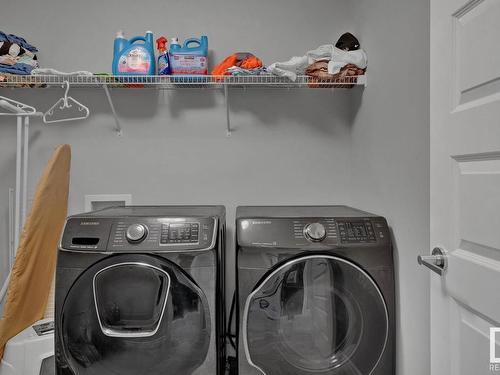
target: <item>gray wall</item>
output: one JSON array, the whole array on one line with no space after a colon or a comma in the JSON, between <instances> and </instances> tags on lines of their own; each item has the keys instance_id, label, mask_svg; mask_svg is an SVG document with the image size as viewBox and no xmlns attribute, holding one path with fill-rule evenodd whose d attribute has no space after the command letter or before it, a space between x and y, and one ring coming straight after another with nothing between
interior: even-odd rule
<instances>
[{"instance_id":1,"label":"gray wall","mask_svg":"<svg viewBox=\"0 0 500 375\"><path fill-rule=\"evenodd\" d=\"M264 90L233 91L230 99L232 120L235 130L231 139L225 136L225 114L222 92L208 90L194 91L114 90L112 94L124 128L124 135L119 139L112 130L113 120L102 90L74 89L69 94L91 107L92 115L88 121L46 126L37 121L32 125L30 157L30 194L34 191L36 182L54 146L61 143L70 143L73 150L70 202L70 214L83 211L85 194L131 193L135 204L225 204L228 210L228 223L233 223L235 207L239 204L316 204L349 202L349 169L351 92ZM142 34L149 28L158 35L186 37L208 34L212 60L216 62L236 51L252 51L268 64L334 41L350 25L350 1L316 1L316 12L310 12L301 0L258 1L250 3L241 1L134 1L19 0L2 4L0 23L2 30L21 35L40 48L39 58L44 67L53 67L62 71L89 70L96 72L110 71L113 39L118 29L123 29L129 37ZM8 188L14 185L15 145L15 123L13 119L0 118L0 198L1 277L5 276ZM62 94L62 90L0 90L0 95L13 97L46 111ZM233 253L231 224L229 230L230 259Z\"/></svg>"},{"instance_id":2,"label":"gray wall","mask_svg":"<svg viewBox=\"0 0 500 375\"><path fill-rule=\"evenodd\" d=\"M427 275L415 266L415 254L428 247L428 88L427 55L428 28L427 1L369 0L354 2L346 0L307 2L303 0L211 1L112 1L19 0L2 5L0 24L3 30L22 35L41 48L40 59L44 66L65 70L109 71L114 33L122 28L128 36L142 34L149 28L157 35L189 37L207 33L214 62L236 51L252 51L268 63L302 53L323 43L334 42L343 31L356 31L369 54L370 62L369 86L365 91L263 90L234 91L231 96L231 115L235 131L230 139L225 137L225 117L222 94L216 91L191 91L115 90L111 93L123 122L124 134L120 139L112 131L113 121L101 90L73 89L70 94L88 105L92 111L91 119L83 122L46 126L37 121L32 126L31 138L30 193L34 190L36 181L54 146L61 143L71 143L73 151L70 214L83 211L84 194L131 193L135 204L225 204L228 210L229 258L233 258L233 213L238 204L349 204L387 216L394 232L400 281L399 375L428 374ZM8 188L14 185L15 141L15 121L0 117L0 275L5 276ZM24 101L45 110L59 98L61 90L0 90L0 94Z\"/></svg>"},{"instance_id":3,"label":"gray wall","mask_svg":"<svg viewBox=\"0 0 500 375\"><path fill-rule=\"evenodd\" d=\"M355 25L354 29L361 37L361 43L366 47L369 58L369 77L368 86L355 105L355 116L352 126L352 172L351 195L353 204L386 216L392 228L396 249L399 306L397 347L398 353L397 374L416 375L430 374L429 331L429 272L416 265L416 255L429 251L429 90L429 0L361 0L354 3Z\"/></svg>"}]
</instances>

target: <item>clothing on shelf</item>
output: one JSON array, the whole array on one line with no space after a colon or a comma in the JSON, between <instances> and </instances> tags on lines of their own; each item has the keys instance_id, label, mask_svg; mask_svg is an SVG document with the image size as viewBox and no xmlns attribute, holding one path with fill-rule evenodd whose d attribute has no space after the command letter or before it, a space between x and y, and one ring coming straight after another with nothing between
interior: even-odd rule
<instances>
[{"instance_id":1,"label":"clothing on shelf","mask_svg":"<svg viewBox=\"0 0 500 375\"><path fill-rule=\"evenodd\" d=\"M333 75L339 73L343 67L350 64L354 65L361 69L367 69L367 56L364 50L362 49L350 51L341 50L335 47L334 49L334 53L331 59L328 64L328 72Z\"/></svg>"},{"instance_id":2,"label":"clothing on shelf","mask_svg":"<svg viewBox=\"0 0 500 375\"><path fill-rule=\"evenodd\" d=\"M307 67L305 74L310 77L308 86L312 88L319 88L317 87L326 88L352 88L356 82L351 82L348 77L356 77L365 74L365 70L353 64L348 64L341 68L338 74L330 74L328 66L330 62L323 60L314 63ZM332 85L324 84L332 81Z\"/></svg>"},{"instance_id":3,"label":"clothing on shelf","mask_svg":"<svg viewBox=\"0 0 500 375\"><path fill-rule=\"evenodd\" d=\"M0 42L10 42L16 44L33 53L38 52L38 49L34 46L30 44L24 39L13 34L7 34L1 31L0 32Z\"/></svg>"},{"instance_id":4,"label":"clothing on shelf","mask_svg":"<svg viewBox=\"0 0 500 375\"><path fill-rule=\"evenodd\" d=\"M33 69L38 68L39 64L35 52L39 51L24 39L12 34L6 34L0 31L0 72L21 75L29 75Z\"/></svg>"},{"instance_id":5,"label":"clothing on shelf","mask_svg":"<svg viewBox=\"0 0 500 375\"><path fill-rule=\"evenodd\" d=\"M91 72L87 71L64 72L59 71L55 69L49 68L36 68L38 69L33 69L31 72L32 75L47 75L68 76L91 76L95 75Z\"/></svg>"},{"instance_id":6,"label":"clothing on shelf","mask_svg":"<svg viewBox=\"0 0 500 375\"><path fill-rule=\"evenodd\" d=\"M353 64L362 69L367 68L367 57L365 52L361 49L353 51L344 51L332 45L322 45L316 49L308 52L304 56L298 57L296 56L285 62L278 62L273 64L268 67L268 71L278 76L286 77L293 81L297 80L297 75L305 74L307 67L318 61L327 61L328 65L328 73L333 75L339 73L342 67L346 66L348 64Z\"/></svg>"},{"instance_id":7,"label":"clothing on shelf","mask_svg":"<svg viewBox=\"0 0 500 375\"><path fill-rule=\"evenodd\" d=\"M306 68L313 63L320 60L332 60L334 45L322 45L316 49L309 51L303 56L293 56L290 60L283 62L278 62L271 64L268 68L269 72L275 75L288 78L293 81L297 80L297 75L304 74Z\"/></svg>"},{"instance_id":8,"label":"clothing on shelf","mask_svg":"<svg viewBox=\"0 0 500 375\"><path fill-rule=\"evenodd\" d=\"M20 75L29 75L33 69L33 66L31 65L26 64L22 63L17 63L13 65L10 65L0 64L0 72L2 72Z\"/></svg>"},{"instance_id":9,"label":"clothing on shelf","mask_svg":"<svg viewBox=\"0 0 500 375\"><path fill-rule=\"evenodd\" d=\"M245 69L238 66L233 66L227 69L227 73L230 75L236 76L253 75L259 75L267 73L267 69L264 67L249 69Z\"/></svg>"},{"instance_id":10,"label":"clothing on shelf","mask_svg":"<svg viewBox=\"0 0 500 375\"><path fill-rule=\"evenodd\" d=\"M251 53L245 52L237 52L227 57L212 70L212 75L216 76L231 75L235 72L240 75L243 74L261 74L263 66L262 61L257 57ZM257 71L250 72L254 70Z\"/></svg>"},{"instance_id":11,"label":"clothing on shelf","mask_svg":"<svg viewBox=\"0 0 500 375\"><path fill-rule=\"evenodd\" d=\"M364 71L367 66L367 56L364 50L360 48L359 42L351 33L345 33L340 37L335 46L330 44L323 45L313 50L309 51L303 56L296 56L285 62L276 62L268 67L269 72L278 76L286 77L293 81L297 80L297 75L305 74L307 68L312 64L319 61L327 61L327 66L328 74L333 75L339 74L342 68L351 63Z\"/></svg>"}]
</instances>

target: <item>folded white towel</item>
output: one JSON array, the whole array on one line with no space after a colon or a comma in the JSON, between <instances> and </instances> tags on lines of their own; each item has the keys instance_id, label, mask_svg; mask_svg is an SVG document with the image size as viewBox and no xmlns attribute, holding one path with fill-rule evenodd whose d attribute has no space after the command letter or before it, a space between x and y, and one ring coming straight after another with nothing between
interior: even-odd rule
<instances>
[{"instance_id":1,"label":"folded white towel","mask_svg":"<svg viewBox=\"0 0 500 375\"><path fill-rule=\"evenodd\" d=\"M304 74L307 67L316 61L325 60L329 61L329 74L337 74L341 68L348 64L356 64L360 69L365 69L367 65L367 58L366 54L362 49L354 51L344 51L332 45L322 45L316 49L307 52L306 55L300 57L296 56L285 62L278 62L274 63L267 68L268 72L280 76L286 77L293 81L297 80L297 75Z\"/></svg>"},{"instance_id":2,"label":"folded white towel","mask_svg":"<svg viewBox=\"0 0 500 375\"><path fill-rule=\"evenodd\" d=\"M363 49L352 51L345 51L334 47L333 55L328 65L328 73L333 75L339 73L344 66L348 64L353 64L357 66L362 69L365 69L367 66L367 55Z\"/></svg>"}]
</instances>

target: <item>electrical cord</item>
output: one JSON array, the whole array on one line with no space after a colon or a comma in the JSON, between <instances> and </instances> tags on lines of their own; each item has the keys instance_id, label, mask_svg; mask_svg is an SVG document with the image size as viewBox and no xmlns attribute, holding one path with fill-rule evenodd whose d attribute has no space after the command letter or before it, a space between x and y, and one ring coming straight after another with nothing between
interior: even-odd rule
<instances>
[{"instance_id":1,"label":"electrical cord","mask_svg":"<svg viewBox=\"0 0 500 375\"><path fill-rule=\"evenodd\" d=\"M231 305L228 322L226 338L227 338L232 348L236 351L236 344L235 340L236 338L236 334L232 333L232 328L235 310L236 304L236 292L234 292L233 295Z\"/></svg>"}]
</instances>

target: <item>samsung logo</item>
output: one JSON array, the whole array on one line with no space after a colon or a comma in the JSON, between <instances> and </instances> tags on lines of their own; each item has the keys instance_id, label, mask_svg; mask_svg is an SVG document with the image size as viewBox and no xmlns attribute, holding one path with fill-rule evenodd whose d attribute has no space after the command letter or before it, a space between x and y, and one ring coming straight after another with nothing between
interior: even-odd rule
<instances>
[{"instance_id":1,"label":"samsung logo","mask_svg":"<svg viewBox=\"0 0 500 375\"><path fill-rule=\"evenodd\" d=\"M80 225L83 226L95 226L100 225L100 222L80 222Z\"/></svg>"},{"instance_id":2,"label":"samsung logo","mask_svg":"<svg viewBox=\"0 0 500 375\"><path fill-rule=\"evenodd\" d=\"M268 220L262 220L258 221L252 221L251 224L254 225L267 225L272 224L272 221Z\"/></svg>"},{"instance_id":3,"label":"samsung logo","mask_svg":"<svg viewBox=\"0 0 500 375\"><path fill-rule=\"evenodd\" d=\"M248 229L250 225L268 225L273 223L269 220L253 220L251 221L247 220L243 220L241 223L241 228L244 230Z\"/></svg>"}]
</instances>

